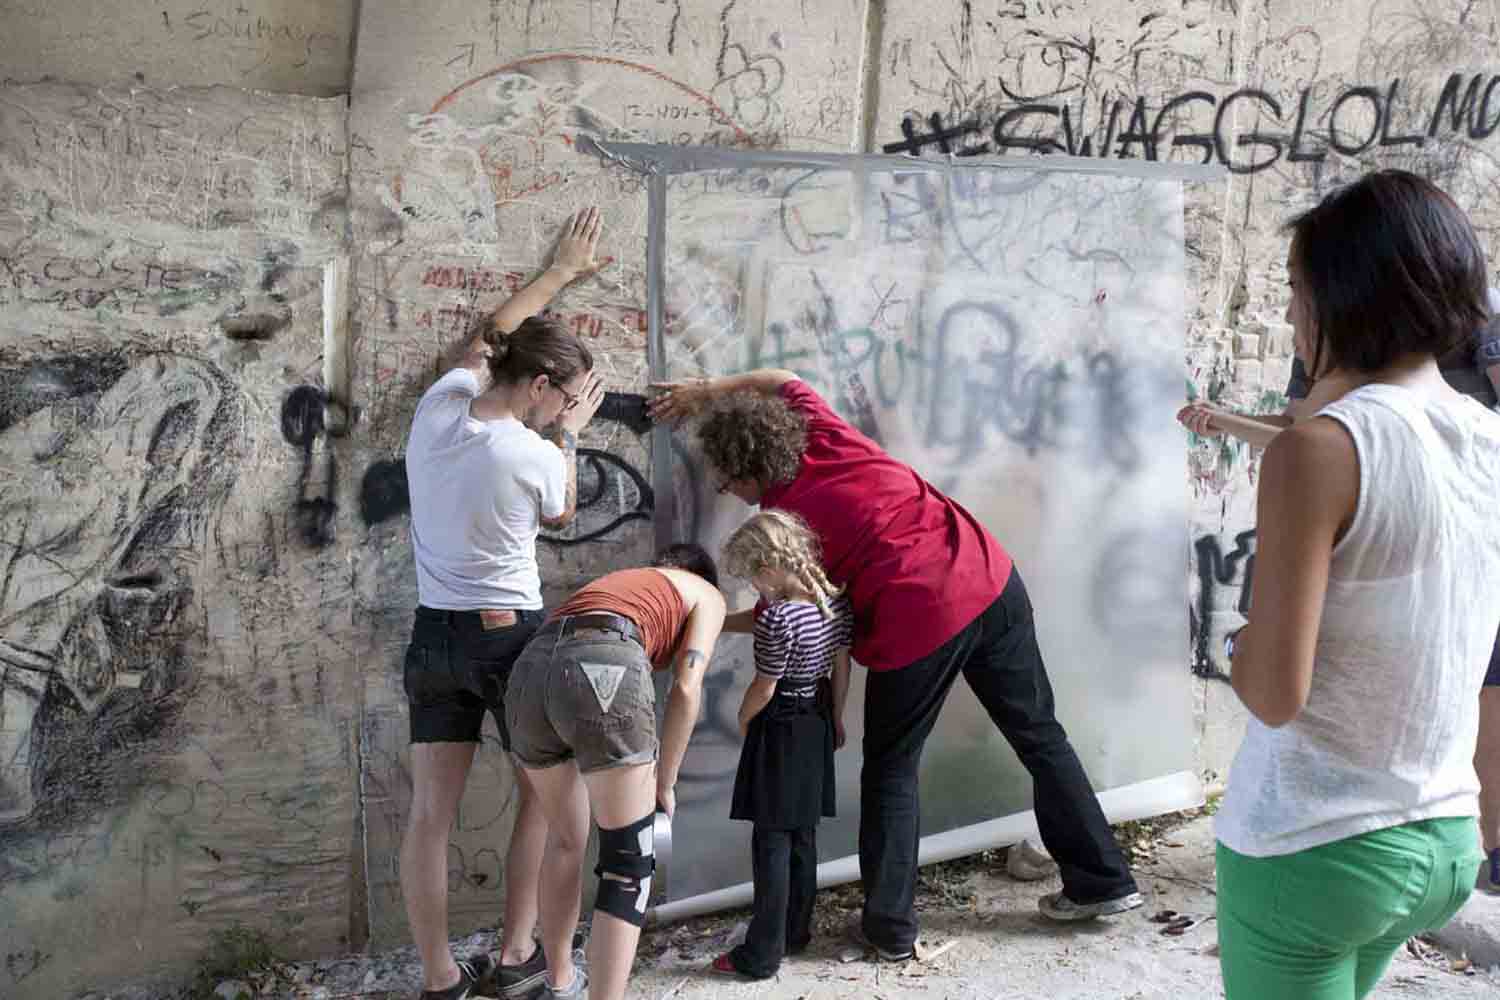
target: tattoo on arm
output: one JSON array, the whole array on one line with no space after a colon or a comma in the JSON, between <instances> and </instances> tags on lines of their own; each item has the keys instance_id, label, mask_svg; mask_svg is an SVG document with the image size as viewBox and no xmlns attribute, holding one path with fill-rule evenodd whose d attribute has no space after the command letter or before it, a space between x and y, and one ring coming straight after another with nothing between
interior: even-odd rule
<instances>
[{"instance_id":1,"label":"tattoo on arm","mask_svg":"<svg viewBox=\"0 0 1500 1000\"><path fill-rule=\"evenodd\" d=\"M706 655L700 650L691 648L683 652L682 660L684 667L691 667L700 662L706 662Z\"/></svg>"}]
</instances>

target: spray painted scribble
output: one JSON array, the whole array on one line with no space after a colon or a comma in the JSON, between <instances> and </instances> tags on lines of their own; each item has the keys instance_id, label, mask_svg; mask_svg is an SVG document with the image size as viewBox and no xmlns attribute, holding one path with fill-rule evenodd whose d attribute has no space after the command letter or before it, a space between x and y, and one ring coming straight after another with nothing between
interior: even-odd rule
<instances>
[{"instance_id":1,"label":"spray painted scribble","mask_svg":"<svg viewBox=\"0 0 1500 1000\"><path fill-rule=\"evenodd\" d=\"M1192 671L1197 676L1227 682L1228 674L1216 664L1210 653L1210 640L1219 587L1238 584L1240 588L1234 610L1241 615L1248 613L1252 594L1255 530L1251 528L1234 535L1234 549L1225 554L1216 535L1201 536L1194 545L1198 583L1197 606L1192 609L1191 626L1193 641Z\"/></svg>"},{"instance_id":2,"label":"spray painted scribble","mask_svg":"<svg viewBox=\"0 0 1500 1000\"><path fill-rule=\"evenodd\" d=\"M655 495L646 477L623 458L607 450L585 447L577 449L577 519L567 534L541 533L540 540L566 548L612 537L628 523L651 521L656 507ZM360 486L360 516L368 527L410 513L407 474L403 458L379 460L367 468ZM641 435L651 428L643 395L609 392L594 419L618 423Z\"/></svg>"}]
</instances>

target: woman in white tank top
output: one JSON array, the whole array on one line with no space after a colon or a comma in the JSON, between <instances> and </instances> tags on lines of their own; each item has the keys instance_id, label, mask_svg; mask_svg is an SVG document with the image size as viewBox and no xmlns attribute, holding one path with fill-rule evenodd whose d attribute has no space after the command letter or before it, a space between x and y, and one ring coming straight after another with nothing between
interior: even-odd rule
<instances>
[{"instance_id":1,"label":"woman in white tank top","mask_svg":"<svg viewBox=\"0 0 1500 1000\"><path fill-rule=\"evenodd\" d=\"M1416 174L1381 170L1333 194L1291 223L1289 320L1315 383L1316 415L1278 434L1264 453L1258 497L1258 552L1249 625L1231 638L1232 686L1251 714L1217 821L1221 960L1228 1000L1353 1000L1368 993L1406 937L1445 922L1468 897L1480 858L1475 827L1478 787L1472 763L1478 724L1478 695L1500 619L1500 417L1446 386L1435 360L1489 319L1484 253L1466 216L1447 195Z\"/></svg>"}]
</instances>

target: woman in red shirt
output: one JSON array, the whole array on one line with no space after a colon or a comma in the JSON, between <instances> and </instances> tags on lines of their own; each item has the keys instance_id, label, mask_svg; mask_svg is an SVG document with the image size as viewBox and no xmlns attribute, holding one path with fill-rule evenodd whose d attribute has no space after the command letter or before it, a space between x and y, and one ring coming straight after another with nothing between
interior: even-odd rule
<instances>
[{"instance_id":1,"label":"woman in red shirt","mask_svg":"<svg viewBox=\"0 0 1500 1000\"><path fill-rule=\"evenodd\" d=\"M1054 714L1053 697L1035 634L1030 601L1009 556L975 517L834 413L827 403L789 370L760 370L733 376L661 384L652 417L671 422L714 405L698 432L705 457L720 475L719 488L748 503L798 513L819 538L828 577L847 592L855 617L852 656L870 670L866 685L859 853L866 898L860 932L884 958L912 956L917 934L914 901L919 838L918 773L921 751L954 680L961 672L1034 780L1035 811L1042 839L1062 870L1063 891L1042 898L1041 911L1054 920L1080 920L1135 908L1142 900L1079 760ZM752 631L751 611L727 617L726 631Z\"/></svg>"}]
</instances>

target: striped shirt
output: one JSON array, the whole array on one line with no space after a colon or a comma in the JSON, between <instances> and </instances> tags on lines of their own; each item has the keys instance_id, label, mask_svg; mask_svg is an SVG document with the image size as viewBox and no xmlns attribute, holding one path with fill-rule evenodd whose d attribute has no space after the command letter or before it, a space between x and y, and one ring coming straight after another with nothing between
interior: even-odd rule
<instances>
[{"instance_id":1,"label":"striped shirt","mask_svg":"<svg viewBox=\"0 0 1500 1000\"><path fill-rule=\"evenodd\" d=\"M831 603L832 616L826 619L815 604L801 601L782 601L765 607L757 617L754 632L755 665L759 675L779 680L779 693L794 693L805 696L814 696L816 682L831 675L837 651L848 649L852 643L853 617L848 598L841 596Z\"/></svg>"}]
</instances>

